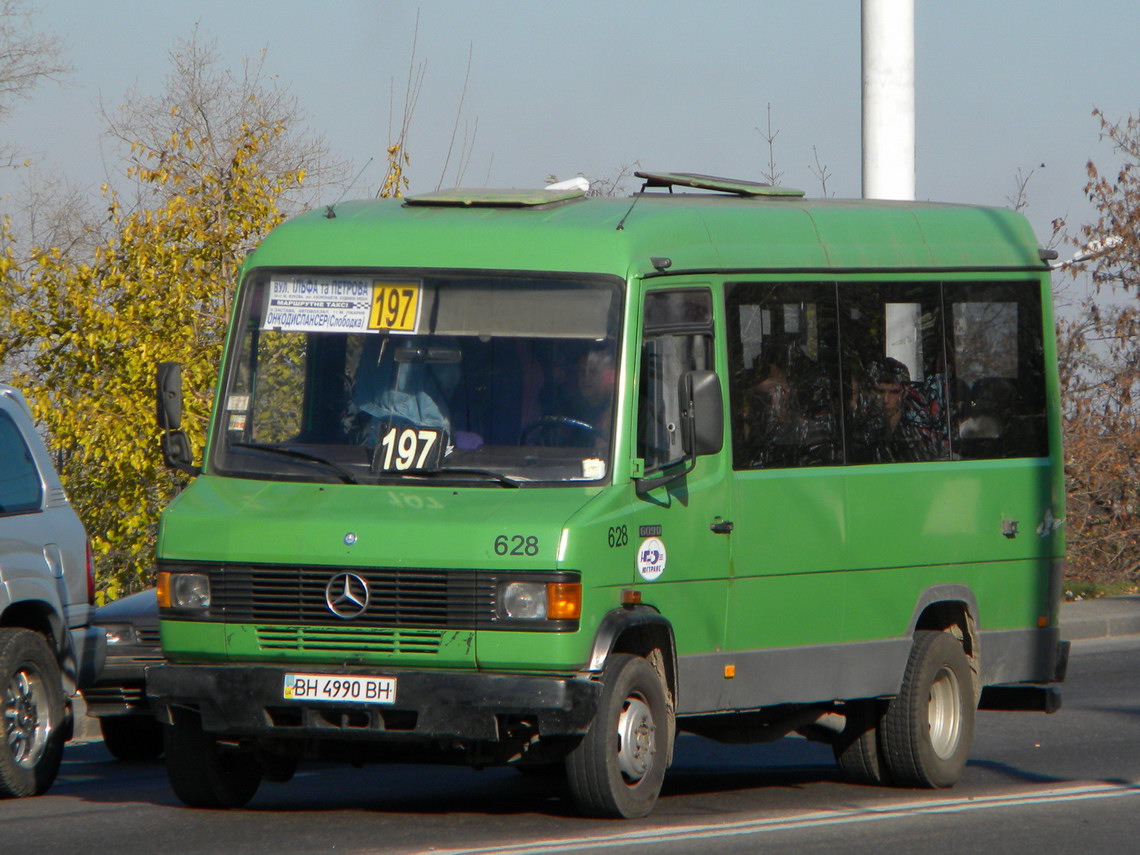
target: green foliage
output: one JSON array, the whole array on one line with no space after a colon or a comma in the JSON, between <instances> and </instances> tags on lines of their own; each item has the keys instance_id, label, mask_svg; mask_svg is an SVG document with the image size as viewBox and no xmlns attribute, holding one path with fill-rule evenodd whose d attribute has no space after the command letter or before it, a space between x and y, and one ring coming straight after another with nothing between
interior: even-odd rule
<instances>
[{"instance_id":1,"label":"green foliage","mask_svg":"<svg viewBox=\"0 0 1140 855\"><path fill-rule=\"evenodd\" d=\"M136 164L129 172L154 207L124 210L117 195L104 187L108 210L108 236L88 258L74 258L54 247L37 247L20 264L9 249L0 260L4 283L14 293L5 306L7 336L0 341L0 358L19 352L24 368L14 371L14 382L25 390L63 463L61 476L90 533L96 554L100 590L112 599L150 581L158 513L180 488L182 478L162 468L155 414L155 367L162 359L182 362L185 397L184 424L200 454L231 300L242 257L281 219L277 200L302 182L302 171L265 175L257 157L284 127L242 124L229 163L210 165L198 155L208 141L175 131L159 150L136 145Z\"/></svg>"}]
</instances>

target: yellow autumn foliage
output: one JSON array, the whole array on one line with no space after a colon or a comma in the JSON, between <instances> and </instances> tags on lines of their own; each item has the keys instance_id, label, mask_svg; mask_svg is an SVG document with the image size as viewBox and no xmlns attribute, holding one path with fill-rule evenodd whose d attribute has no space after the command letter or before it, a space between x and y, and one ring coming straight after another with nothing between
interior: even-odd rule
<instances>
[{"instance_id":1,"label":"yellow autumn foliage","mask_svg":"<svg viewBox=\"0 0 1140 855\"><path fill-rule=\"evenodd\" d=\"M184 133L171 136L161 151L146 151L129 173L154 204L126 211L115 193L104 188L110 219L109 237L86 258L74 258L55 247L34 247L21 266L8 249L0 260L5 287L11 294L4 307L7 335L0 352L21 348L24 368L14 372L13 381L24 389L61 460L63 481L93 540L101 595L112 599L151 582L158 514L179 489L185 477L166 470L161 463L154 394L156 363L167 359L183 363L184 422L197 453L201 453L230 303L242 259L281 218L277 200L302 182L301 171L268 177L259 170L257 155L283 127L243 126L232 160L225 168L210 170L197 157L204 142Z\"/></svg>"}]
</instances>

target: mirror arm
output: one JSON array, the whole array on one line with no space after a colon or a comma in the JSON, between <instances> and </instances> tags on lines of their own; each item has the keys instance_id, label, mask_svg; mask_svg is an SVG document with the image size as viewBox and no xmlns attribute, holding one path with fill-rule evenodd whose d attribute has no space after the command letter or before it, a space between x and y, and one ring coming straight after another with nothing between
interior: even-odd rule
<instances>
[{"instance_id":1,"label":"mirror arm","mask_svg":"<svg viewBox=\"0 0 1140 855\"><path fill-rule=\"evenodd\" d=\"M690 450L682 460L685 464L683 468L673 472L649 477L643 477L635 480L635 487L636 495L643 496L652 490L682 478L692 472L696 464L696 455Z\"/></svg>"},{"instance_id":2,"label":"mirror arm","mask_svg":"<svg viewBox=\"0 0 1140 855\"><path fill-rule=\"evenodd\" d=\"M157 367L156 380L156 413L158 425L162 429L161 444L163 459L166 466L183 472L193 477L201 473L201 467L193 464L193 451L187 433L181 429L182 413L181 364L174 362L160 362Z\"/></svg>"}]
</instances>

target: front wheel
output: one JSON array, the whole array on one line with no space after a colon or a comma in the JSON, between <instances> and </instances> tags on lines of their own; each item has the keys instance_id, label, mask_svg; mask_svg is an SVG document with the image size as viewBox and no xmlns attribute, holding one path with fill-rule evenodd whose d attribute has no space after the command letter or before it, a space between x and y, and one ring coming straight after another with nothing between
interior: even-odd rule
<instances>
[{"instance_id":1,"label":"front wheel","mask_svg":"<svg viewBox=\"0 0 1140 855\"><path fill-rule=\"evenodd\" d=\"M670 752L670 727L666 689L663 678L646 658L625 654L615 654L605 668L599 709L584 738L566 759L567 778L575 804L582 813L591 816L635 818L648 816L659 795Z\"/></svg>"},{"instance_id":2,"label":"front wheel","mask_svg":"<svg viewBox=\"0 0 1140 855\"><path fill-rule=\"evenodd\" d=\"M961 643L948 632L918 631L915 638L899 695L891 701L882 723L882 744L891 778L900 786L939 788L953 786L965 767L973 737L975 714L975 697L972 672Z\"/></svg>"},{"instance_id":3,"label":"front wheel","mask_svg":"<svg viewBox=\"0 0 1140 855\"><path fill-rule=\"evenodd\" d=\"M65 703L57 659L44 637L30 630L10 628L0 630L0 688L3 692L2 701L3 743L0 747L0 797L18 797L42 794L49 788L58 774L66 735L63 730Z\"/></svg>"},{"instance_id":4,"label":"front wheel","mask_svg":"<svg viewBox=\"0 0 1140 855\"><path fill-rule=\"evenodd\" d=\"M235 808L244 806L255 794L262 779L262 768L254 754L234 747L222 745L212 736L203 731L200 718L196 713L176 708L174 712L174 724L165 726L165 749L168 777L176 795L186 804L193 807L214 808Z\"/></svg>"}]
</instances>

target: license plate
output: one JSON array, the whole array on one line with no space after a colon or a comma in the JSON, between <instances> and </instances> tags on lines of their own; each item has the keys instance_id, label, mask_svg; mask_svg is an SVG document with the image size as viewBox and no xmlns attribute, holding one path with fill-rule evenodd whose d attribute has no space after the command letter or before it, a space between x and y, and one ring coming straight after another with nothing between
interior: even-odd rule
<instances>
[{"instance_id":1,"label":"license plate","mask_svg":"<svg viewBox=\"0 0 1140 855\"><path fill-rule=\"evenodd\" d=\"M342 701L376 704L394 704L396 696L396 677L371 677L319 674L286 674L284 678L283 698L287 700L325 701Z\"/></svg>"}]
</instances>

